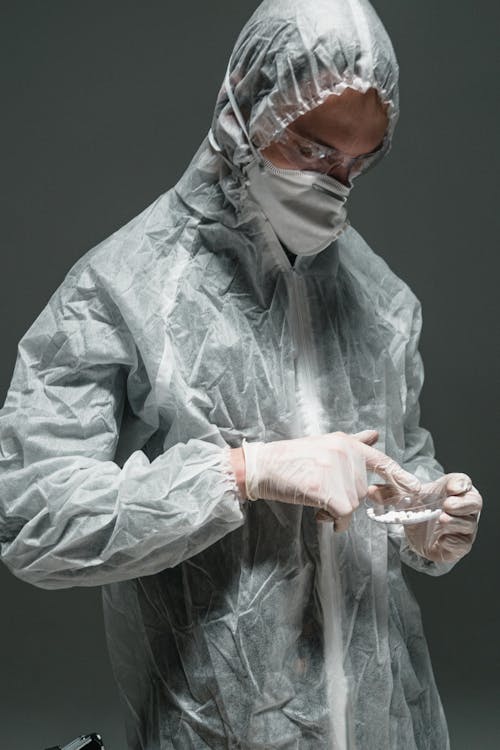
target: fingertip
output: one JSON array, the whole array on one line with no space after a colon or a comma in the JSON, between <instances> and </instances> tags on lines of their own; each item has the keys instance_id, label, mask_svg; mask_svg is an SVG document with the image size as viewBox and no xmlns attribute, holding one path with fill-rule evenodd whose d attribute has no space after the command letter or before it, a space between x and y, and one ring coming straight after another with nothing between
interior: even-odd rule
<instances>
[{"instance_id":1,"label":"fingertip","mask_svg":"<svg viewBox=\"0 0 500 750\"><path fill-rule=\"evenodd\" d=\"M315 515L315 519L317 522L324 523L330 523L334 522L335 519L327 513L323 511L318 511Z\"/></svg>"},{"instance_id":2,"label":"fingertip","mask_svg":"<svg viewBox=\"0 0 500 750\"><path fill-rule=\"evenodd\" d=\"M372 445L378 441L379 437L379 431L372 429L367 429L351 435L358 440L368 445Z\"/></svg>"},{"instance_id":3,"label":"fingertip","mask_svg":"<svg viewBox=\"0 0 500 750\"><path fill-rule=\"evenodd\" d=\"M447 491L455 493L461 494L468 491L472 488L472 483L471 479L467 474L461 473L454 473L450 475L449 474L446 484Z\"/></svg>"},{"instance_id":4,"label":"fingertip","mask_svg":"<svg viewBox=\"0 0 500 750\"><path fill-rule=\"evenodd\" d=\"M397 492L397 489L392 484L370 484L367 490L366 496L368 500L381 504L388 502L394 502L395 495L402 494Z\"/></svg>"},{"instance_id":5,"label":"fingertip","mask_svg":"<svg viewBox=\"0 0 500 750\"><path fill-rule=\"evenodd\" d=\"M337 533L341 533L346 531L349 527L349 523L342 523L338 521L340 520L336 520L334 524L334 531Z\"/></svg>"}]
</instances>

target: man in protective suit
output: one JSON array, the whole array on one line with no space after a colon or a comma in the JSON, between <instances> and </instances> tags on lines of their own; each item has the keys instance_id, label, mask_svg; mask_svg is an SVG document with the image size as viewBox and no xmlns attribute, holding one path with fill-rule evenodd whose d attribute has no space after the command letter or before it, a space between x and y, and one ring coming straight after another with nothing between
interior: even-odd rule
<instances>
[{"instance_id":1,"label":"man in protective suit","mask_svg":"<svg viewBox=\"0 0 500 750\"><path fill-rule=\"evenodd\" d=\"M131 750L183 749L444 750L450 743L416 601L402 576L401 563L431 575L442 575L470 550L476 535L482 499L465 474L446 474L435 458L431 435L419 425L418 402L423 376L418 347L421 318L418 300L347 222L346 203L354 180L388 152L398 114L397 65L387 33L367 0L268 0L259 7L238 36L217 101L210 131L178 183L117 232L81 257L21 341L13 379L0 418L0 535L2 559L17 577L46 589L101 585L111 661L126 712L128 745ZM366 515L363 498L424 497L436 491L444 495L441 515L413 525L375 523Z\"/></svg>"}]
</instances>

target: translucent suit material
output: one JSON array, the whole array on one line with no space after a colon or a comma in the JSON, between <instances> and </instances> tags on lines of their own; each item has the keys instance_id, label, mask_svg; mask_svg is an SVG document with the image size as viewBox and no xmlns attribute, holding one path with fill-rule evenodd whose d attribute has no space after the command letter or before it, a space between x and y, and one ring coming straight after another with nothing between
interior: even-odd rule
<instances>
[{"instance_id":1,"label":"translucent suit material","mask_svg":"<svg viewBox=\"0 0 500 750\"><path fill-rule=\"evenodd\" d=\"M229 449L246 441L271 441L336 431L380 430L378 447L425 481L442 476L429 433L419 425L418 401L423 375L418 343L421 320L418 299L351 227L320 254L298 257L294 267L240 179L239 169L252 157L222 85L217 101L211 130L178 183L76 263L20 343L13 379L0 419L1 555L15 576L45 589L102 585L110 655L126 714L129 749L204 748L347 750L443 750L448 747L447 728L423 632L419 607L402 574L402 563L435 577L453 568L452 563L433 563L409 549L402 526L371 523L361 504L346 533L314 520L315 509L270 501L242 502L229 463ZM374 86L390 107L390 133L397 118L397 66L387 34L368 2L349 0L273 0L260 6L239 35L227 69L235 98L258 146L270 142L291 120L347 86L363 91ZM232 171L211 143L235 166Z\"/></svg>"}]
</instances>

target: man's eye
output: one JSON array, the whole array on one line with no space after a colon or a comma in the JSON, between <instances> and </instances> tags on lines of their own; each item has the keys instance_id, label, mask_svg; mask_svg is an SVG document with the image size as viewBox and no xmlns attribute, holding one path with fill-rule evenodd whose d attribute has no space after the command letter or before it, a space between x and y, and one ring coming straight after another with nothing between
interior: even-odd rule
<instances>
[{"instance_id":1,"label":"man's eye","mask_svg":"<svg viewBox=\"0 0 500 750\"><path fill-rule=\"evenodd\" d=\"M303 156L307 158L311 158L315 156L316 154L315 149L306 145L301 145L297 148L299 148L299 153Z\"/></svg>"}]
</instances>

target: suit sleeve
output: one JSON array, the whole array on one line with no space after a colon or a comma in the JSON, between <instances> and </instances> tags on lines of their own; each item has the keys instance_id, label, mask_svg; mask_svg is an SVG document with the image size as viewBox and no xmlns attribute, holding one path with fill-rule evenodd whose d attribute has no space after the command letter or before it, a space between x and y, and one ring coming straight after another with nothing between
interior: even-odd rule
<instances>
[{"instance_id":1,"label":"suit sleeve","mask_svg":"<svg viewBox=\"0 0 500 750\"><path fill-rule=\"evenodd\" d=\"M151 462L142 450L133 450L121 467L114 461L124 404L132 382L137 382L138 351L121 317L89 279L67 278L20 342L13 377L0 418L0 551L3 562L19 578L45 589L98 585L151 574L175 565L208 547L244 523L243 504L229 463L229 446L196 439L174 445Z\"/></svg>"},{"instance_id":2,"label":"suit sleeve","mask_svg":"<svg viewBox=\"0 0 500 750\"><path fill-rule=\"evenodd\" d=\"M430 432L420 425L420 412L419 399L424 379L424 368L419 348L422 320L420 303L416 300L411 331L406 353L405 373L406 393L404 436L405 446L402 464L404 469L414 474L424 483L444 476L444 469L435 457L434 443ZM399 546L400 558L409 567L432 576L440 576L450 571L457 562L435 562L423 557L410 548L402 524L390 524L389 536L393 543Z\"/></svg>"}]
</instances>

